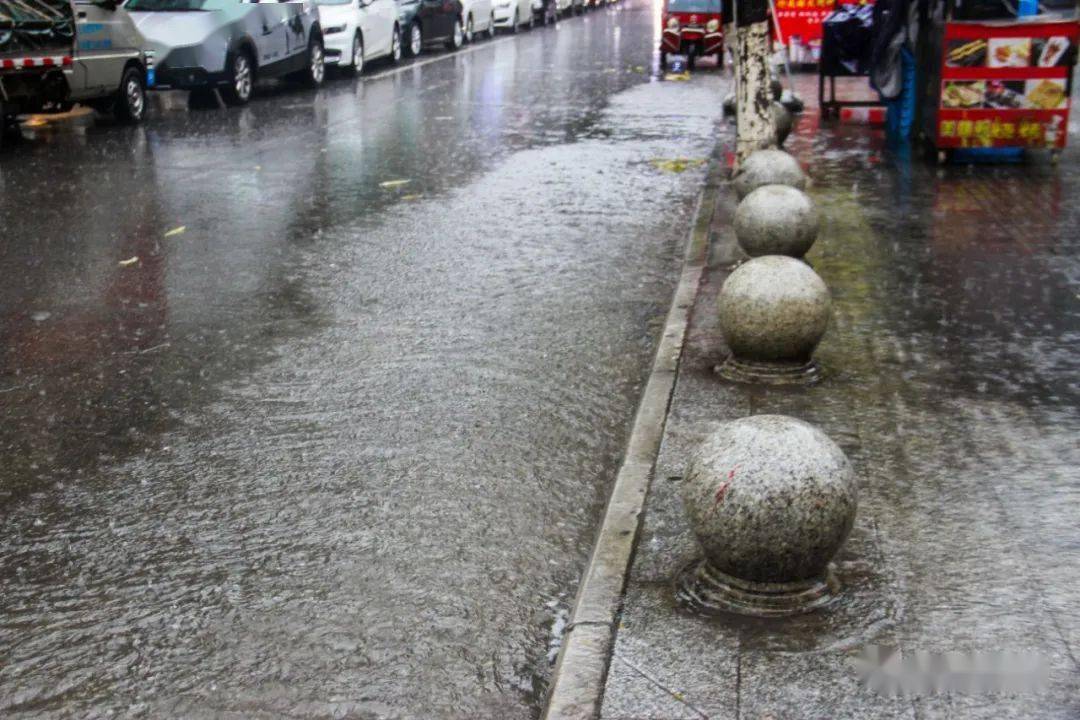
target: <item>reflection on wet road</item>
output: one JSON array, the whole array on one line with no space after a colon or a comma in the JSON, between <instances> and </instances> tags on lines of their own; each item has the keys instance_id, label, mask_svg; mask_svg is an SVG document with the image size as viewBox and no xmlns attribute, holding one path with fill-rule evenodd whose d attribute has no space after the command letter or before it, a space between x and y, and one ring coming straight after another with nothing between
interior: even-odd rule
<instances>
[{"instance_id":1,"label":"reflection on wet road","mask_svg":"<svg viewBox=\"0 0 1080 720\"><path fill-rule=\"evenodd\" d=\"M5 151L0 171L0 452L0 715L11 716L531 717L549 670L548 657L576 585L671 291L702 169L666 175L648 161L672 156L705 157L713 150L722 79L705 73L690 83L651 83L646 72L655 32L650 10L626 6L379 77L332 83L318 93L271 87L244 109L190 112L168 97L141 128L110 127L85 118L31 129L34 136Z\"/></svg>"}]
</instances>

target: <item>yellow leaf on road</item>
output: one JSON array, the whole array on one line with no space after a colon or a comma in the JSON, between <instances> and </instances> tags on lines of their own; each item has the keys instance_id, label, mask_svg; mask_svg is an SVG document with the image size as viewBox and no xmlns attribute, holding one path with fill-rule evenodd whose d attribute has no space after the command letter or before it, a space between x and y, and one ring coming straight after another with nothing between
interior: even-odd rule
<instances>
[{"instance_id":1,"label":"yellow leaf on road","mask_svg":"<svg viewBox=\"0 0 1080 720\"><path fill-rule=\"evenodd\" d=\"M407 184L412 181L409 179L401 179L397 180L393 180L381 182L379 185L382 188L393 188L400 187Z\"/></svg>"},{"instance_id":2,"label":"yellow leaf on road","mask_svg":"<svg viewBox=\"0 0 1080 720\"><path fill-rule=\"evenodd\" d=\"M677 73L669 73L664 76L666 81L687 81L691 78L689 72Z\"/></svg>"},{"instance_id":3,"label":"yellow leaf on road","mask_svg":"<svg viewBox=\"0 0 1080 720\"><path fill-rule=\"evenodd\" d=\"M660 170L665 172L680 173L692 167L699 167L705 163L705 159L672 158L674 159L657 159L650 161L653 166Z\"/></svg>"},{"instance_id":4,"label":"yellow leaf on road","mask_svg":"<svg viewBox=\"0 0 1080 720\"><path fill-rule=\"evenodd\" d=\"M171 237L179 235L186 231L186 226L180 226L165 233L164 237Z\"/></svg>"},{"instance_id":5,"label":"yellow leaf on road","mask_svg":"<svg viewBox=\"0 0 1080 720\"><path fill-rule=\"evenodd\" d=\"M133 256L133 257L120 261L119 264L122 267L127 267L136 264L139 260L138 256Z\"/></svg>"},{"instance_id":6,"label":"yellow leaf on road","mask_svg":"<svg viewBox=\"0 0 1080 720\"><path fill-rule=\"evenodd\" d=\"M401 195L401 199L407 201L413 201L418 199L422 196L418 194L410 194L402 196Z\"/></svg>"}]
</instances>

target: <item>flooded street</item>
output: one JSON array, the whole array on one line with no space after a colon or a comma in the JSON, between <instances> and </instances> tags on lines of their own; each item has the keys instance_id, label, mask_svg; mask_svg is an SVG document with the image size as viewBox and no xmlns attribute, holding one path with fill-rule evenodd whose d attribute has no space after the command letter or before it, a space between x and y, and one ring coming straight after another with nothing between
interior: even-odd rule
<instances>
[{"instance_id":1,"label":"flooded street","mask_svg":"<svg viewBox=\"0 0 1080 720\"><path fill-rule=\"evenodd\" d=\"M152 121L135 129L79 118L29 128L0 164L0 453L0 715L7 717L177 717L534 718L670 298L704 167L666 173L652 161L677 157L705 159L714 149L724 79L704 73L692 83L649 82L655 19L649 9L628 5L397 69L376 68L362 80L336 79L318 92L270 87L243 109L190 111L173 95L156 99Z\"/></svg>"}]
</instances>

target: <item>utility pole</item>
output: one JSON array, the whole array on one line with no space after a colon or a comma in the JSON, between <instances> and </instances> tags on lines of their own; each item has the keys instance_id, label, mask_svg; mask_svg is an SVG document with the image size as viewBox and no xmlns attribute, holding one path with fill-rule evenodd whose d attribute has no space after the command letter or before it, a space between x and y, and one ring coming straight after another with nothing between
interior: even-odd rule
<instances>
[{"instance_id":1,"label":"utility pole","mask_svg":"<svg viewBox=\"0 0 1080 720\"><path fill-rule=\"evenodd\" d=\"M769 61L769 43L768 0L735 0L731 4L734 10L735 42L736 122L736 166L740 165L754 151L775 145L775 123L771 107L773 100L770 82Z\"/></svg>"}]
</instances>

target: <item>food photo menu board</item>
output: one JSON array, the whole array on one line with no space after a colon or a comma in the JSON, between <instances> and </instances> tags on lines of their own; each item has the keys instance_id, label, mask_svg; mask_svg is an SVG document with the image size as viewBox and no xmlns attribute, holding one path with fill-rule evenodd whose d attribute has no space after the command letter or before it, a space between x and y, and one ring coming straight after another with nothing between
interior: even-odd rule
<instances>
[{"instance_id":1,"label":"food photo menu board","mask_svg":"<svg viewBox=\"0 0 1080 720\"><path fill-rule=\"evenodd\" d=\"M1063 148L1066 141L1072 68L1076 61L1080 23L1072 22L947 23L945 27L936 145L941 148L962 147L1007 147L1011 146Z\"/></svg>"}]
</instances>

